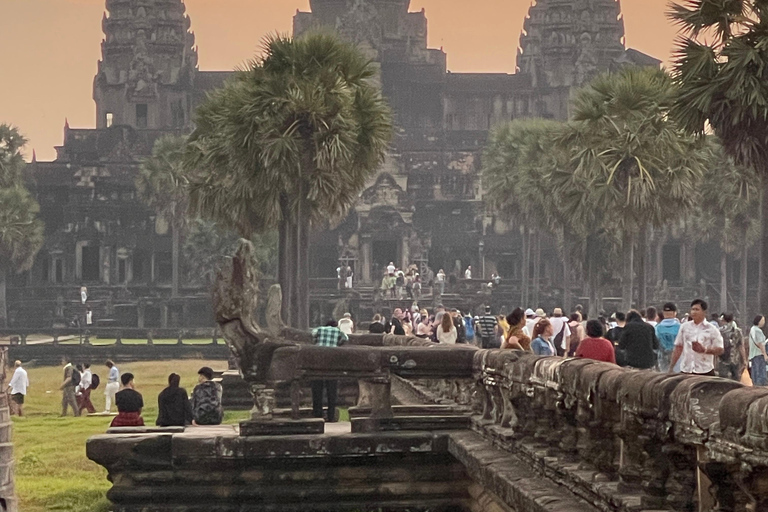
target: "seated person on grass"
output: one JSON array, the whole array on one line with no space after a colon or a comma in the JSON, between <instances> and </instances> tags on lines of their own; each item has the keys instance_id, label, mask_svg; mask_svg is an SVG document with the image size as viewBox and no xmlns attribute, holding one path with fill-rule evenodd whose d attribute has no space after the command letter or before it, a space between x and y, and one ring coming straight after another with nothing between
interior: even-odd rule
<instances>
[{"instance_id":1,"label":"seated person on grass","mask_svg":"<svg viewBox=\"0 0 768 512\"><path fill-rule=\"evenodd\" d=\"M208 367L202 367L198 372L198 376L199 384L193 389L192 400L193 425L217 425L221 424L223 417L223 411L221 403L222 393L222 388L220 384L213 381L213 370Z\"/></svg>"},{"instance_id":2,"label":"seated person on grass","mask_svg":"<svg viewBox=\"0 0 768 512\"><path fill-rule=\"evenodd\" d=\"M163 427L189 425L192 421L192 409L186 390L180 387L180 376L175 373L171 373L168 378L169 385L158 395L158 417L155 425Z\"/></svg>"},{"instance_id":3,"label":"seated person on grass","mask_svg":"<svg viewBox=\"0 0 768 512\"><path fill-rule=\"evenodd\" d=\"M110 427L118 427L144 426L144 422L141 416L143 405L143 399L141 394L134 390L134 375L130 373L124 373L121 377L123 389L114 396L118 411L118 415L113 420Z\"/></svg>"}]
</instances>

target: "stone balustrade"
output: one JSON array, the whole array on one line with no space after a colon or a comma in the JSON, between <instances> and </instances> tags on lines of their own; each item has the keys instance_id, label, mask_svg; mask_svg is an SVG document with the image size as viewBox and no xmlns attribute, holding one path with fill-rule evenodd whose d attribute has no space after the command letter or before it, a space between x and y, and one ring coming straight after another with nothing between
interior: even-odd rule
<instances>
[{"instance_id":1,"label":"stone balustrade","mask_svg":"<svg viewBox=\"0 0 768 512\"><path fill-rule=\"evenodd\" d=\"M768 511L768 389L747 387L726 379L626 369L592 360L539 357L515 351L479 350L474 355L472 380L460 379L400 380L434 401L468 403L468 385L472 385L473 428L499 447L522 456L548 476L566 486L585 499L608 510L669 510Z\"/></svg>"}]
</instances>

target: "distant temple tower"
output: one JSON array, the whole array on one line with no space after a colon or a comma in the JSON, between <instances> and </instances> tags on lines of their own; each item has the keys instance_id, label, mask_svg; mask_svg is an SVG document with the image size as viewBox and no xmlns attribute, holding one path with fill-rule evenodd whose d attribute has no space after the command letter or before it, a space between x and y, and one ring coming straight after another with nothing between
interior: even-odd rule
<instances>
[{"instance_id":1,"label":"distant temple tower","mask_svg":"<svg viewBox=\"0 0 768 512\"><path fill-rule=\"evenodd\" d=\"M626 59L624 40L624 26L619 0L539 0L530 9L525 21L517 61L518 72L531 76L532 85L539 98L534 113L539 116L560 119L568 119L568 107L571 88L584 85L599 72L614 68L616 64Z\"/></svg>"},{"instance_id":2,"label":"distant temple tower","mask_svg":"<svg viewBox=\"0 0 768 512\"><path fill-rule=\"evenodd\" d=\"M185 13L185 6L181 0L107 0L102 26L105 38L102 44L102 56L94 82L94 98L97 108L96 128L106 128L112 125L128 125L138 129L183 129L190 124L192 101L190 94L197 65L197 53L194 47L194 34L189 31L190 19Z\"/></svg>"}]
</instances>

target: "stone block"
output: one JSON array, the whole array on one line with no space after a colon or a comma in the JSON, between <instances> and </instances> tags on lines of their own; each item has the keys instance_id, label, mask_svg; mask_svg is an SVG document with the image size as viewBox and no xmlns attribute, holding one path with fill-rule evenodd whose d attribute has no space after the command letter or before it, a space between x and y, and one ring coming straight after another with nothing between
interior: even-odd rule
<instances>
[{"instance_id":1,"label":"stone block","mask_svg":"<svg viewBox=\"0 0 768 512\"><path fill-rule=\"evenodd\" d=\"M276 436L320 434L324 433L325 420L318 418L293 420L287 419L276 419L264 421L251 420L240 423L240 436Z\"/></svg>"},{"instance_id":2,"label":"stone block","mask_svg":"<svg viewBox=\"0 0 768 512\"><path fill-rule=\"evenodd\" d=\"M399 431L437 431L466 429L470 427L471 419L468 415L447 415L443 416L405 416L389 418L352 418L352 433Z\"/></svg>"}]
</instances>

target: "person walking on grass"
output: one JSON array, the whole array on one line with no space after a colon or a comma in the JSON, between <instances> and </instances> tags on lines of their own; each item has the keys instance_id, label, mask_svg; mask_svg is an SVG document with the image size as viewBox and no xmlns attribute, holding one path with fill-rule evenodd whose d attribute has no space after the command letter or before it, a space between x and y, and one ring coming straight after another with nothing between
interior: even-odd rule
<instances>
[{"instance_id":1,"label":"person walking on grass","mask_svg":"<svg viewBox=\"0 0 768 512\"><path fill-rule=\"evenodd\" d=\"M106 365L108 369L108 379L105 388L105 408L104 413L109 414L117 392L119 391L120 385L119 381L120 377L120 374L118 369L111 360L107 360Z\"/></svg>"},{"instance_id":2,"label":"person walking on grass","mask_svg":"<svg viewBox=\"0 0 768 512\"><path fill-rule=\"evenodd\" d=\"M62 394L62 408L61 417L67 416L67 408L71 407L74 417L80 416L80 411L78 407L76 396L76 389L80 382L80 374L73 366L66 356L61 359L64 366L64 379L60 387Z\"/></svg>"},{"instance_id":3,"label":"person walking on grass","mask_svg":"<svg viewBox=\"0 0 768 512\"><path fill-rule=\"evenodd\" d=\"M119 377L124 388L115 394L115 400L118 411L118 415L112 421L110 427L137 427L144 426L144 422L141 416L143 405L143 398L141 394L134 389L134 375L131 373L126 373Z\"/></svg>"},{"instance_id":4,"label":"person walking on grass","mask_svg":"<svg viewBox=\"0 0 768 512\"><path fill-rule=\"evenodd\" d=\"M198 372L198 380L199 384L194 388L192 396L192 409L193 419L192 424L196 426L201 425L220 425L223 419L223 411L221 402L222 396L222 386L218 383L213 381L213 370L209 367L202 367Z\"/></svg>"},{"instance_id":5,"label":"person walking on grass","mask_svg":"<svg viewBox=\"0 0 768 512\"><path fill-rule=\"evenodd\" d=\"M78 370L82 369L81 378L77 394L78 406L81 412L85 410L90 414L95 413L95 409L91 401L90 397L92 389L94 389L94 381L98 387L98 376L93 376L90 368L90 364L86 363L78 366Z\"/></svg>"},{"instance_id":6,"label":"person walking on grass","mask_svg":"<svg viewBox=\"0 0 768 512\"><path fill-rule=\"evenodd\" d=\"M14 365L15 368L13 376L9 384L9 392L11 396L11 410L21 418L23 415L23 405L29 383L27 372L22 366L21 361L17 360Z\"/></svg>"}]
</instances>

